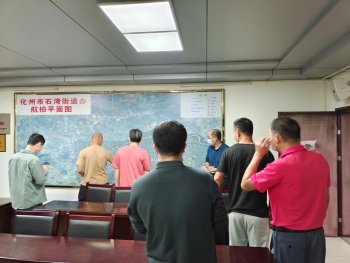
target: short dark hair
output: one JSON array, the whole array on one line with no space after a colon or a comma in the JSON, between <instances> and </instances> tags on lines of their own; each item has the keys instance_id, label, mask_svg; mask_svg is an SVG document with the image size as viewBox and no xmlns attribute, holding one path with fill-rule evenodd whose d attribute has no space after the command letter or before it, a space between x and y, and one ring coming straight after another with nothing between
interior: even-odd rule
<instances>
[{"instance_id":1,"label":"short dark hair","mask_svg":"<svg viewBox=\"0 0 350 263\"><path fill-rule=\"evenodd\" d=\"M280 117L275 119L272 121L270 130L277 133L281 136L282 140L286 142L296 142L300 141L301 137L301 135L300 137L301 129L299 123L295 120L289 117Z\"/></svg>"},{"instance_id":2,"label":"short dark hair","mask_svg":"<svg viewBox=\"0 0 350 263\"><path fill-rule=\"evenodd\" d=\"M253 134L253 124L251 120L247 118L240 118L236 120L235 120L233 124L234 128L237 128L240 132L249 136L252 136Z\"/></svg>"},{"instance_id":3,"label":"short dark hair","mask_svg":"<svg viewBox=\"0 0 350 263\"><path fill-rule=\"evenodd\" d=\"M214 137L219 138L217 139L221 140L221 134L220 130L216 129L212 129L214 130L211 130L211 135Z\"/></svg>"},{"instance_id":4,"label":"short dark hair","mask_svg":"<svg viewBox=\"0 0 350 263\"><path fill-rule=\"evenodd\" d=\"M45 140L43 136L43 135L36 133L32 133L34 134L31 134L27 142L27 145L33 145L31 146L38 144L36 143L41 143L43 145L45 144Z\"/></svg>"},{"instance_id":5,"label":"short dark hair","mask_svg":"<svg viewBox=\"0 0 350 263\"><path fill-rule=\"evenodd\" d=\"M138 129L132 129L131 131L130 129L129 136L131 142L135 142L139 143L141 141L142 137L142 132Z\"/></svg>"},{"instance_id":6,"label":"short dark hair","mask_svg":"<svg viewBox=\"0 0 350 263\"><path fill-rule=\"evenodd\" d=\"M154 128L153 133L153 140L155 145L159 151L159 153L169 156L174 156L180 154L184 148L187 138L187 132L184 126L180 123L176 121L165 121Z\"/></svg>"}]
</instances>

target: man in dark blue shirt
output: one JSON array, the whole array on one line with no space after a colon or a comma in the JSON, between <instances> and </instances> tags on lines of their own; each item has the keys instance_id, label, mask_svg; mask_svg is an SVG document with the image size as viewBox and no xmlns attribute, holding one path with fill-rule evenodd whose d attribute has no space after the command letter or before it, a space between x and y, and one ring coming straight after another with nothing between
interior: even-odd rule
<instances>
[{"instance_id":1,"label":"man in dark blue shirt","mask_svg":"<svg viewBox=\"0 0 350 263\"><path fill-rule=\"evenodd\" d=\"M214 176L217 170L217 168L219 164L222 153L228 148L228 145L227 145L221 141L221 134L220 130L216 129L214 129L208 132L208 143L210 143L210 145L208 148L205 163L204 165L211 175ZM223 189L227 189L228 187L227 179L227 175L225 175L221 188Z\"/></svg>"}]
</instances>

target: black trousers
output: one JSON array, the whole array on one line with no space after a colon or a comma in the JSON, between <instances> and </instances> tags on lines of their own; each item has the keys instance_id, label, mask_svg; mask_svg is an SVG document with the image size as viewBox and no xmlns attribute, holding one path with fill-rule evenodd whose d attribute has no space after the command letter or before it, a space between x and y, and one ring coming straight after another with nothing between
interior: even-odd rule
<instances>
[{"instance_id":1,"label":"black trousers","mask_svg":"<svg viewBox=\"0 0 350 263\"><path fill-rule=\"evenodd\" d=\"M290 232L285 232L273 231L271 243L271 250L277 263L325 263L326 249L324 230L325 229L321 228L314 231L298 233Z\"/></svg>"},{"instance_id":2,"label":"black trousers","mask_svg":"<svg viewBox=\"0 0 350 263\"><path fill-rule=\"evenodd\" d=\"M86 186L82 185L80 185L80 187L78 197L78 201L84 201L84 197Z\"/></svg>"}]
</instances>

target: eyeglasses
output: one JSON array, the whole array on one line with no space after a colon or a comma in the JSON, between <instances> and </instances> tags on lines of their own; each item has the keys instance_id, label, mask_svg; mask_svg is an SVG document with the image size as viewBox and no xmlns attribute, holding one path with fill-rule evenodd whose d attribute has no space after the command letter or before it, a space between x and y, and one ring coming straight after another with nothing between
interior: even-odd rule
<instances>
[{"instance_id":1,"label":"eyeglasses","mask_svg":"<svg viewBox=\"0 0 350 263\"><path fill-rule=\"evenodd\" d=\"M268 142L272 141L272 139L278 134L274 134L273 136L268 139Z\"/></svg>"}]
</instances>

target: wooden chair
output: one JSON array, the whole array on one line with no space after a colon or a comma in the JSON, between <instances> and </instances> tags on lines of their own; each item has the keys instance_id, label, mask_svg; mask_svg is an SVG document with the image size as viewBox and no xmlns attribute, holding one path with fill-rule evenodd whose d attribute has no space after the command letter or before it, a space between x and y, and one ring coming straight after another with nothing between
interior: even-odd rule
<instances>
[{"instance_id":1,"label":"wooden chair","mask_svg":"<svg viewBox=\"0 0 350 263\"><path fill-rule=\"evenodd\" d=\"M59 215L60 211L58 210L54 211L50 210L36 210L32 211L20 210L15 210L14 213L11 226L12 234L34 235L47 236L57 236L58 231Z\"/></svg>"},{"instance_id":2,"label":"wooden chair","mask_svg":"<svg viewBox=\"0 0 350 263\"><path fill-rule=\"evenodd\" d=\"M71 212L67 212L64 224L63 236L68 237L96 238L112 239L114 234L115 214L101 214L81 213L77 212L75 213Z\"/></svg>"},{"instance_id":3,"label":"wooden chair","mask_svg":"<svg viewBox=\"0 0 350 263\"><path fill-rule=\"evenodd\" d=\"M102 185L97 184L93 184L87 183L84 195L84 201L91 202L114 202L115 190L115 186L114 184L110 185L106 184Z\"/></svg>"},{"instance_id":4,"label":"wooden chair","mask_svg":"<svg viewBox=\"0 0 350 263\"><path fill-rule=\"evenodd\" d=\"M129 203L130 199L131 189L131 187L116 187L115 190L115 203Z\"/></svg>"}]
</instances>

